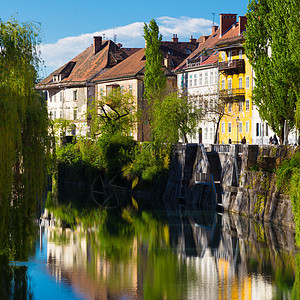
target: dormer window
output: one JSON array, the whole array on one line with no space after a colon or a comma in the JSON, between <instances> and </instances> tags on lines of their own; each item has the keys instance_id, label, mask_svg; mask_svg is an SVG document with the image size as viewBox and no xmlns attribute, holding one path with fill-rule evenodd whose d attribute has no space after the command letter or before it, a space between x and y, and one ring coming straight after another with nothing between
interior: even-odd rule
<instances>
[{"instance_id":1,"label":"dormer window","mask_svg":"<svg viewBox=\"0 0 300 300\"><path fill-rule=\"evenodd\" d=\"M60 74L56 74L54 75L53 76L53 82L57 82L61 81L61 75Z\"/></svg>"}]
</instances>

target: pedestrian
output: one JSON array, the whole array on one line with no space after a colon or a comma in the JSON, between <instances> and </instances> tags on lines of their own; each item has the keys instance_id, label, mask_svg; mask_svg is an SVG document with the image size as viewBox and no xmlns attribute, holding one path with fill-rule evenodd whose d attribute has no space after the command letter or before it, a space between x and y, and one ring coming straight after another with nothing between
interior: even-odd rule
<instances>
[{"instance_id":1,"label":"pedestrian","mask_svg":"<svg viewBox=\"0 0 300 300\"><path fill-rule=\"evenodd\" d=\"M246 144L246 140L245 136L244 136L241 141L242 144Z\"/></svg>"},{"instance_id":2,"label":"pedestrian","mask_svg":"<svg viewBox=\"0 0 300 300\"><path fill-rule=\"evenodd\" d=\"M278 140L275 134L274 135L273 140L273 144L276 145L278 145Z\"/></svg>"},{"instance_id":3,"label":"pedestrian","mask_svg":"<svg viewBox=\"0 0 300 300\"><path fill-rule=\"evenodd\" d=\"M269 143L270 145L273 144L273 140L272 135L269 140Z\"/></svg>"}]
</instances>

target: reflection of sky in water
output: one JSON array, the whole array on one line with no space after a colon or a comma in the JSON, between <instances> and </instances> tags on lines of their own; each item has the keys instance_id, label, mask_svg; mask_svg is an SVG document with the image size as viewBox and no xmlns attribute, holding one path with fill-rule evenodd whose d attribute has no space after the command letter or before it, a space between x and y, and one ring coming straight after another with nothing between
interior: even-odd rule
<instances>
[{"instance_id":1,"label":"reflection of sky in water","mask_svg":"<svg viewBox=\"0 0 300 300\"><path fill-rule=\"evenodd\" d=\"M273 241L276 235L281 244L288 231L280 229L277 233L268 227L265 234L272 236L267 242L257 242L253 237L253 225L249 220L241 221L236 217L231 219L223 216L211 218L209 222L202 216L206 220L203 224L200 217L195 224L175 222L169 229L171 252L162 241L155 245L153 252L149 251L149 240L137 235L126 238L116 237L112 239L102 240L95 235L69 230L43 229L42 242L38 241L36 245L36 255L26 263L13 263L27 266L32 289L35 299L116 299L120 300L139 299L192 299L271 299L276 297L277 289L275 281L275 272L284 271L284 264L292 261L289 251L294 247L292 240L294 234L290 233L289 243L280 247ZM290 297L292 285L282 295ZM281 267L277 266L277 262L281 263Z\"/></svg>"},{"instance_id":2,"label":"reflection of sky in water","mask_svg":"<svg viewBox=\"0 0 300 300\"><path fill-rule=\"evenodd\" d=\"M47 268L47 236L46 230L42 237L42 248L41 250L39 241L36 245L36 254L34 258L30 259L28 263L25 264L28 266L28 277L31 278L31 286L35 299L44 299L42 300L51 299L59 300L62 299L84 299L75 293L69 283L63 280L58 283L57 279L50 274Z\"/></svg>"}]
</instances>

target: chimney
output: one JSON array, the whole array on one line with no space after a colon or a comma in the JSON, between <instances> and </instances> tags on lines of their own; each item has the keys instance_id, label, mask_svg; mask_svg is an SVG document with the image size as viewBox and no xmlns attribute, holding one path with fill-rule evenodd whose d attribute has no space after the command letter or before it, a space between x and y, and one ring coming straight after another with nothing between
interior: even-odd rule
<instances>
[{"instance_id":1,"label":"chimney","mask_svg":"<svg viewBox=\"0 0 300 300\"><path fill-rule=\"evenodd\" d=\"M245 16L239 16L239 34L241 35L246 28L247 22L247 17Z\"/></svg>"},{"instance_id":2,"label":"chimney","mask_svg":"<svg viewBox=\"0 0 300 300\"><path fill-rule=\"evenodd\" d=\"M191 43L196 43L197 42L195 38L193 38L192 34L191 37L189 41Z\"/></svg>"},{"instance_id":3,"label":"chimney","mask_svg":"<svg viewBox=\"0 0 300 300\"><path fill-rule=\"evenodd\" d=\"M171 58L169 53L167 53L166 57L164 59L164 66L168 68L172 67L171 66Z\"/></svg>"},{"instance_id":4,"label":"chimney","mask_svg":"<svg viewBox=\"0 0 300 300\"><path fill-rule=\"evenodd\" d=\"M95 36L93 37L94 39L94 54L98 53L102 48L102 37L100 36Z\"/></svg>"},{"instance_id":5,"label":"chimney","mask_svg":"<svg viewBox=\"0 0 300 300\"><path fill-rule=\"evenodd\" d=\"M212 26L212 34L213 36L218 29L218 26L214 26L216 25Z\"/></svg>"},{"instance_id":6,"label":"chimney","mask_svg":"<svg viewBox=\"0 0 300 300\"><path fill-rule=\"evenodd\" d=\"M236 22L236 18L237 14L220 14L220 37L224 36L223 35L231 26L233 24Z\"/></svg>"},{"instance_id":7,"label":"chimney","mask_svg":"<svg viewBox=\"0 0 300 300\"><path fill-rule=\"evenodd\" d=\"M119 43L116 45L120 48L122 48L124 46L120 43Z\"/></svg>"},{"instance_id":8,"label":"chimney","mask_svg":"<svg viewBox=\"0 0 300 300\"><path fill-rule=\"evenodd\" d=\"M209 37L210 36L201 36L198 40L198 42L200 45L204 43Z\"/></svg>"},{"instance_id":9,"label":"chimney","mask_svg":"<svg viewBox=\"0 0 300 300\"><path fill-rule=\"evenodd\" d=\"M179 42L178 41L178 39L177 34L173 34L172 42L175 43Z\"/></svg>"}]
</instances>

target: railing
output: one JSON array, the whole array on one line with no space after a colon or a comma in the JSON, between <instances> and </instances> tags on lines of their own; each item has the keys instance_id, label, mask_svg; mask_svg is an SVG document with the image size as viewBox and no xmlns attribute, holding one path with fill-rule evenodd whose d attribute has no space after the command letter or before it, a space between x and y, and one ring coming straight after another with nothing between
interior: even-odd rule
<instances>
[{"instance_id":1,"label":"railing","mask_svg":"<svg viewBox=\"0 0 300 300\"><path fill-rule=\"evenodd\" d=\"M213 148L212 150L215 152L220 153L229 153L230 151L230 145L216 144L217 145L213 145L212 144Z\"/></svg>"},{"instance_id":2,"label":"railing","mask_svg":"<svg viewBox=\"0 0 300 300\"><path fill-rule=\"evenodd\" d=\"M219 67L219 71L222 71L228 73L245 73L245 61L242 59L234 59L236 60L232 60L223 62L219 62L218 69Z\"/></svg>"},{"instance_id":3,"label":"railing","mask_svg":"<svg viewBox=\"0 0 300 300\"><path fill-rule=\"evenodd\" d=\"M205 61L209 56L202 56L195 58L191 59L187 59L187 67L195 67L201 65L201 63Z\"/></svg>"},{"instance_id":4,"label":"railing","mask_svg":"<svg viewBox=\"0 0 300 300\"><path fill-rule=\"evenodd\" d=\"M241 88L236 88L232 89L223 89L219 91L219 98L225 100L229 102L232 101L245 101L245 89Z\"/></svg>"},{"instance_id":5,"label":"railing","mask_svg":"<svg viewBox=\"0 0 300 300\"><path fill-rule=\"evenodd\" d=\"M205 183L210 184L211 182L211 174L209 173L198 173L197 171L196 176L196 182Z\"/></svg>"}]
</instances>

